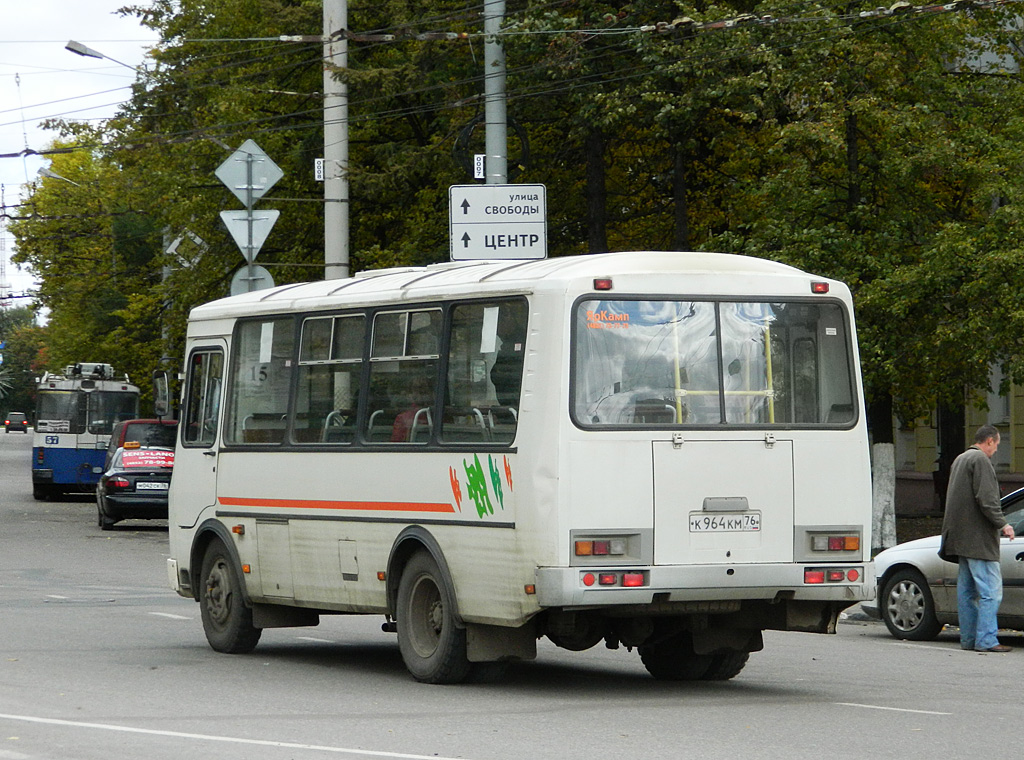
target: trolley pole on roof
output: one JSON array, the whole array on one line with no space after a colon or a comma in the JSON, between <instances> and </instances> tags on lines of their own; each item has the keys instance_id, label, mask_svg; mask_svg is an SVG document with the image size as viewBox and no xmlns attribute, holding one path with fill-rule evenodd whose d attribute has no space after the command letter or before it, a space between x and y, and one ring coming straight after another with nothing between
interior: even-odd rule
<instances>
[{"instance_id":1,"label":"trolley pole on roof","mask_svg":"<svg viewBox=\"0 0 1024 760\"><path fill-rule=\"evenodd\" d=\"M323 0L324 73L323 78L324 110L324 224L325 235L324 279L338 279L349 277L349 195L348 164L349 160L347 83L335 77L336 72L344 73L347 67L347 36L338 32L347 32L347 0Z\"/></svg>"},{"instance_id":2,"label":"trolley pole on roof","mask_svg":"<svg viewBox=\"0 0 1024 760\"><path fill-rule=\"evenodd\" d=\"M486 152L485 179L486 184L507 184L507 118L506 95L506 66L504 50L499 34L505 13L506 0L484 0L485 60L485 148Z\"/></svg>"}]
</instances>

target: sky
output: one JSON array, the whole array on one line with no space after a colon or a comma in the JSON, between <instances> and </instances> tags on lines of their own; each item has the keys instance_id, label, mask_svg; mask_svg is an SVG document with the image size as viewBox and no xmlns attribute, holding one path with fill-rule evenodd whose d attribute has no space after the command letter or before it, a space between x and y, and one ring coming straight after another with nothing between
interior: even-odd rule
<instances>
[{"instance_id":1,"label":"sky","mask_svg":"<svg viewBox=\"0 0 1024 760\"><path fill-rule=\"evenodd\" d=\"M0 155L44 150L57 134L40 129L40 122L48 118L90 121L113 117L119 104L128 99L136 73L132 67L144 66L146 51L155 44L156 35L133 19L116 15L117 8L131 4L146 5L146 0L0 0ZM11 296L23 295L34 287L31 274L17 269L9 260L15 244L5 225L4 213L11 213L22 195L26 183L37 179L39 170L50 165L44 157L31 155L0 159L0 183L3 189L3 206L0 210L0 256L4 260ZM82 57L64 49L72 39L115 60Z\"/></svg>"}]
</instances>

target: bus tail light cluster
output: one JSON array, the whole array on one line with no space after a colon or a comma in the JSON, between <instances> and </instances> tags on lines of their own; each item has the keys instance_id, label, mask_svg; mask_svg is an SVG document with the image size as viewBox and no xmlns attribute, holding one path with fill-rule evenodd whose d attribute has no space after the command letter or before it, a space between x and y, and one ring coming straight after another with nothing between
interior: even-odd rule
<instances>
[{"instance_id":1,"label":"bus tail light cluster","mask_svg":"<svg viewBox=\"0 0 1024 760\"><path fill-rule=\"evenodd\" d=\"M863 576L863 569L858 567L848 568L835 567L823 568L812 568L804 569L804 584L825 584L830 583L857 582Z\"/></svg>"},{"instance_id":2,"label":"bus tail light cluster","mask_svg":"<svg viewBox=\"0 0 1024 760\"><path fill-rule=\"evenodd\" d=\"M819 552L856 551L860 551L860 535L815 534L811 536L811 545L812 551Z\"/></svg>"},{"instance_id":3,"label":"bus tail light cluster","mask_svg":"<svg viewBox=\"0 0 1024 760\"><path fill-rule=\"evenodd\" d=\"M583 585L589 587L594 586L627 588L632 587L643 587L648 585L647 574L641 571L634 572L626 571L595 571L582 573L581 578Z\"/></svg>"},{"instance_id":4,"label":"bus tail light cluster","mask_svg":"<svg viewBox=\"0 0 1024 760\"><path fill-rule=\"evenodd\" d=\"M621 556L626 554L627 543L625 538L608 538L610 539L576 540L574 543L574 552L576 557L591 556Z\"/></svg>"}]
</instances>

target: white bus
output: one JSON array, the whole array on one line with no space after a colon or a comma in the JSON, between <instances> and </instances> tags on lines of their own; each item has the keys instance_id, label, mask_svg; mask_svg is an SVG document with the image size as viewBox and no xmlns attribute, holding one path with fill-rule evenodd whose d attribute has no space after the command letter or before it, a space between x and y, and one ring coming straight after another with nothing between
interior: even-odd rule
<instances>
[{"instance_id":1,"label":"white bus","mask_svg":"<svg viewBox=\"0 0 1024 760\"><path fill-rule=\"evenodd\" d=\"M573 651L597 645L636 647L648 671L657 678L722 680L736 675L761 644L763 629L833 633L840 610L874 595L870 548L871 503L868 446L850 293L844 285L765 260L725 254L632 252L513 262L482 261L366 272L353 278L283 286L212 302L194 309L189 320L179 441L170 495L170 583L179 594L199 601L207 640L219 652L250 652L267 627L315 625L324 614L382 614L416 680L441 684L497 675L506 660L533 658L540 636Z\"/></svg>"}]
</instances>

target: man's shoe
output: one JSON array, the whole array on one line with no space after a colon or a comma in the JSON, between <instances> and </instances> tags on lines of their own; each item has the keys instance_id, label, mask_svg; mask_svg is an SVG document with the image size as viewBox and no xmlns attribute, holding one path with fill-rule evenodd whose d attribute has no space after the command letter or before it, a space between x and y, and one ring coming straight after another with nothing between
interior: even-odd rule
<instances>
[{"instance_id":1,"label":"man's shoe","mask_svg":"<svg viewBox=\"0 0 1024 760\"><path fill-rule=\"evenodd\" d=\"M1002 653L1007 653L1012 651L1012 647L1000 644L995 646L988 649L980 650L976 650L981 652Z\"/></svg>"}]
</instances>

